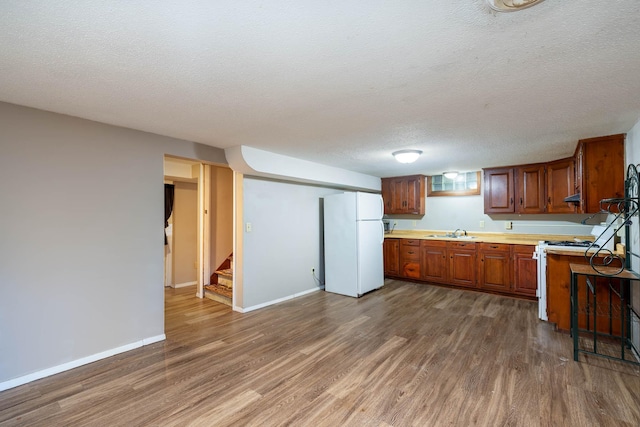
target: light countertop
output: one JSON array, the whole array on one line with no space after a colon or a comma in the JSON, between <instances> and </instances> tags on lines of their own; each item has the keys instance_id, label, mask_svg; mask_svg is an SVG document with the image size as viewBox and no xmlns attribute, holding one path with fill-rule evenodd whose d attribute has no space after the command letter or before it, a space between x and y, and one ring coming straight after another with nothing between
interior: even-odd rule
<instances>
[{"instance_id":1,"label":"light countertop","mask_svg":"<svg viewBox=\"0 0 640 427\"><path fill-rule=\"evenodd\" d=\"M552 240L571 240L576 239L593 241L593 236L575 235L524 234L510 233L469 232L467 238L450 238L442 237L446 234L452 232L452 230L394 230L393 232L385 233L385 239L407 239L430 240L441 240L463 242L494 243L529 245L537 245L539 241ZM584 254L584 252L578 252L578 254ZM434 235L438 237L431 237Z\"/></svg>"}]
</instances>

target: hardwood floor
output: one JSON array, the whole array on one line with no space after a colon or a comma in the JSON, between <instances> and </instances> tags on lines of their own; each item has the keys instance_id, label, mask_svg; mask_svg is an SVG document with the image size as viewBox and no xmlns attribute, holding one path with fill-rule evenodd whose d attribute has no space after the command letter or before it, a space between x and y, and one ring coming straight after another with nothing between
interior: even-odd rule
<instances>
[{"instance_id":1,"label":"hardwood floor","mask_svg":"<svg viewBox=\"0 0 640 427\"><path fill-rule=\"evenodd\" d=\"M235 313L227 306L193 296L193 289L167 289L166 294L166 330L167 340L0 393L0 426L45 426L247 426L438 426L442 425L593 426L640 426L640 372L637 367L581 355L581 363L573 362L570 336L554 331L550 324L538 321L536 303L492 295L389 280L384 288L357 299L321 292L246 314Z\"/></svg>"}]
</instances>

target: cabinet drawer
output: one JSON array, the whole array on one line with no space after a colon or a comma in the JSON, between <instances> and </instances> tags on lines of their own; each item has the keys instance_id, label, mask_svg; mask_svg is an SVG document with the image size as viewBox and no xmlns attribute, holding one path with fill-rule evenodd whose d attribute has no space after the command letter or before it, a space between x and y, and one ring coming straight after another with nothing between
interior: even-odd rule
<instances>
[{"instance_id":1,"label":"cabinet drawer","mask_svg":"<svg viewBox=\"0 0 640 427\"><path fill-rule=\"evenodd\" d=\"M484 252L485 251L500 251L509 252L510 250L510 246L512 246L508 244L486 243L481 243L479 249Z\"/></svg>"},{"instance_id":2,"label":"cabinet drawer","mask_svg":"<svg viewBox=\"0 0 640 427\"><path fill-rule=\"evenodd\" d=\"M458 248L462 249L466 249L473 250L477 247L475 242L448 242L448 247L454 249Z\"/></svg>"},{"instance_id":3,"label":"cabinet drawer","mask_svg":"<svg viewBox=\"0 0 640 427\"><path fill-rule=\"evenodd\" d=\"M401 241L401 245L408 246L419 246L420 244L420 240L414 239L402 239Z\"/></svg>"},{"instance_id":4,"label":"cabinet drawer","mask_svg":"<svg viewBox=\"0 0 640 427\"><path fill-rule=\"evenodd\" d=\"M421 243L421 247L446 247L447 245L447 241L441 240L422 240Z\"/></svg>"},{"instance_id":5,"label":"cabinet drawer","mask_svg":"<svg viewBox=\"0 0 640 427\"><path fill-rule=\"evenodd\" d=\"M400 249L400 259L403 261L420 261L420 248L411 246L402 246Z\"/></svg>"},{"instance_id":6,"label":"cabinet drawer","mask_svg":"<svg viewBox=\"0 0 640 427\"><path fill-rule=\"evenodd\" d=\"M401 246L400 251L400 256L403 261L419 261L420 254L420 250L419 247L415 246Z\"/></svg>"}]
</instances>

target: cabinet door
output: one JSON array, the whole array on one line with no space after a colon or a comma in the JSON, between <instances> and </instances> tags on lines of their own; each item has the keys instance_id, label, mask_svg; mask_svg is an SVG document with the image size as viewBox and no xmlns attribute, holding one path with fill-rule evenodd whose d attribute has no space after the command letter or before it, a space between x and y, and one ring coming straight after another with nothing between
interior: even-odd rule
<instances>
[{"instance_id":1,"label":"cabinet door","mask_svg":"<svg viewBox=\"0 0 640 427\"><path fill-rule=\"evenodd\" d=\"M420 264L420 250L419 241L413 240L402 239L400 245L400 276L414 279L418 279L421 277Z\"/></svg>"},{"instance_id":2,"label":"cabinet door","mask_svg":"<svg viewBox=\"0 0 640 427\"><path fill-rule=\"evenodd\" d=\"M388 178L383 178L381 183L382 187L382 193L384 202L385 214L415 214L424 215L425 211L425 177L422 175L415 175L411 176L407 176Z\"/></svg>"},{"instance_id":3,"label":"cabinet door","mask_svg":"<svg viewBox=\"0 0 640 427\"><path fill-rule=\"evenodd\" d=\"M399 276L399 255L399 239L385 239L383 244L384 262L384 272L385 276Z\"/></svg>"},{"instance_id":4,"label":"cabinet door","mask_svg":"<svg viewBox=\"0 0 640 427\"><path fill-rule=\"evenodd\" d=\"M584 201L584 195L583 180L584 172L583 174L584 156L584 145L582 142L578 142L574 156L574 166L575 170L574 177L575 180L574 185L575 190L574 193L580 195L580 200L576 207L576 213L585 213L586 209Z\"/></svg>"},{"instance_id":5,"label":"cabinet door","mask_svg":"<svg viewBox=\"0 0 640 427\"><path fill-rule=\"evenodd\" d=\"M624 198L624 176L625 172L624 159L624 135L612 135L612 136L596 138L581 141L584 150L583 157L583 173L582 186L584 194L582 198L584 202L583 209L585 213L596 213L600 211L600 200L610 198Z\"/></svg>"},{"instance_id":6,"label":"cabinet door","mask_svg":"<svg viewBox=\"0 0 640 427\"><path fill-rule=\"evenodd\" d=\"M529 165L516 168L517 193L516 194L516 212L528 214L544 213L546 211L545 194L545 165Z\"/></svg>"},{"instance_id":7,"label":"cabinet door","mask_svg":"<svg viewBox=\"0 0 640 427\"><path fill-rule=\"evenodd\" d=\"M392 180L384 177L381 181L381 190L384 206L384 214L392 214L392 201L393 197L392 186Z\"/></svg>"},{"instance_id":8,"label":"cabinet door","mask_svg":"<svg viewBox=\"0 0 640 427\"><path fill-rule=\"evenodd\" d=\"M475 243L449 243L448 247L449 261L449 282L456 285L475 288L477 284L476 277L476 256Z\"/></svg>"},{"instance_id":9,"label":"cabinet door","mask_svg":"<svg viewBox=\"0 0 640 427\"><path fill-rule=\"evenodd\" d=\"M574 162L573 158L569 158L547 164L547 213L575 213L576 209L575 204L564 202L564 199L572 194L575 189L574 184Z\"/></svg>"},{"instance_id":10,"label":"cabinet door","mask_svg":"<svg viewBox=\"0 0 640 427\"><path fill-rule=\"evenodd\" d=\"M532 258L535 247L530 245L512 245L512 257L513 261L512 268L512 279L513 287L512 291L516 294L535 297L537 289L537 260Z\"/></svg>"},{"instance_id":11,"label":"cabinet door","mask_svg":"<svg viewBox=\"0 0 640 427\"><path fill-rule=\"evenodd\" d=\"M514 168L494 168L494 169L484 169L484 213L514 213Z\"/></svg>"},{"instance_id":12,"label":"cabinet door","mask_svg":"<svg viewBox=\"0 0 640 427\"><path fill-rule=\"evenodd\" d=\"M444 241L423 241L421 248L421 257L422 263L421 267L422 271L422 279L429 282L443 283L447 281L448 275L448 264L446 242Z\"/></svg>"},{"instance_id":13,"label":"cabinet door","mask_svg":"<svg viewBox=\"0 0 640 427\"><path fill-rule=\"evenodd\" d=\"M391 190L393 195L392 200L392 205L391 210L393 214L402 214L406 212L407 196L407 183L406 179L401 177L392 179Z\"/></svg>"},{"instance_id":14,"label":"cabinet door","mask_svg":"<svg viewBox=\"0 0 640 427\"><path fill-rule=\"evenodd\" d=\"M405 209L407 214L425 214L424 203L424 192L425 194L424 176L411 176L406 178L406 204Z\"/></svg>"},{"instance_id":15,"label":"cabinet door","mask_svg":"<svg viewBox=\"0 0 640 427\"><path fill-rule=\"evenodd\" d=\"M511 260L510 245L504 244L498 244L482 243L479 248L479 281L479 286L483 289L504 292L509 292L511 287Z\"/></svg>"}]
</instances>

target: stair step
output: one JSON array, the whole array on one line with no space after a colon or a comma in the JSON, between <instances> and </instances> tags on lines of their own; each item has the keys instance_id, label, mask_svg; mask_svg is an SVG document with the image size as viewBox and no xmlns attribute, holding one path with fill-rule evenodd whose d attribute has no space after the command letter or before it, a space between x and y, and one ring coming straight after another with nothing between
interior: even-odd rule
<instances>
[{"instance_id":1,"label":"stair step","mask_svg":"<svg viewBox=\"0 0 640 427\"><path fill-rule=\"evenodd\" d=\"M204 285L204 296L215 301L231 306L232 304L232 290L224 286L218 285Z\"/></svg>"},{"instance_id":2,"label":"stair step","mask_svg":"<svg viewBox=\"0 0 640 427\"><path fill-rule=\"evenodd\" d=\"M226 269L218 270L215 272L219 277L220 278L224 277L225 278L232 279L233 275L233 271L230 267L229 269Z\"/></svg>"},{"instance_id":3,"label":"stair step","mask_svg":"<svg viewBox=\"0 0 640 427\"><path fill-rule=\"evenodd\" d=\"M232 299L231 297L227 297L219 293L215 292L205 289L204 296L208 299L224 304L228 306L232 306Z\"/></svg>"},{"instance_id":4,"label":"stair step","mask_svg":"<svg viewBox=\"0 0 640 427\"><path fill-rule=\"evenodd\" d=\"M219 276L218 279L218 285L223 286L229 289L232 289L233 287L233 282L232 278L222 277Z\"/></svg>"}]
</instances>

